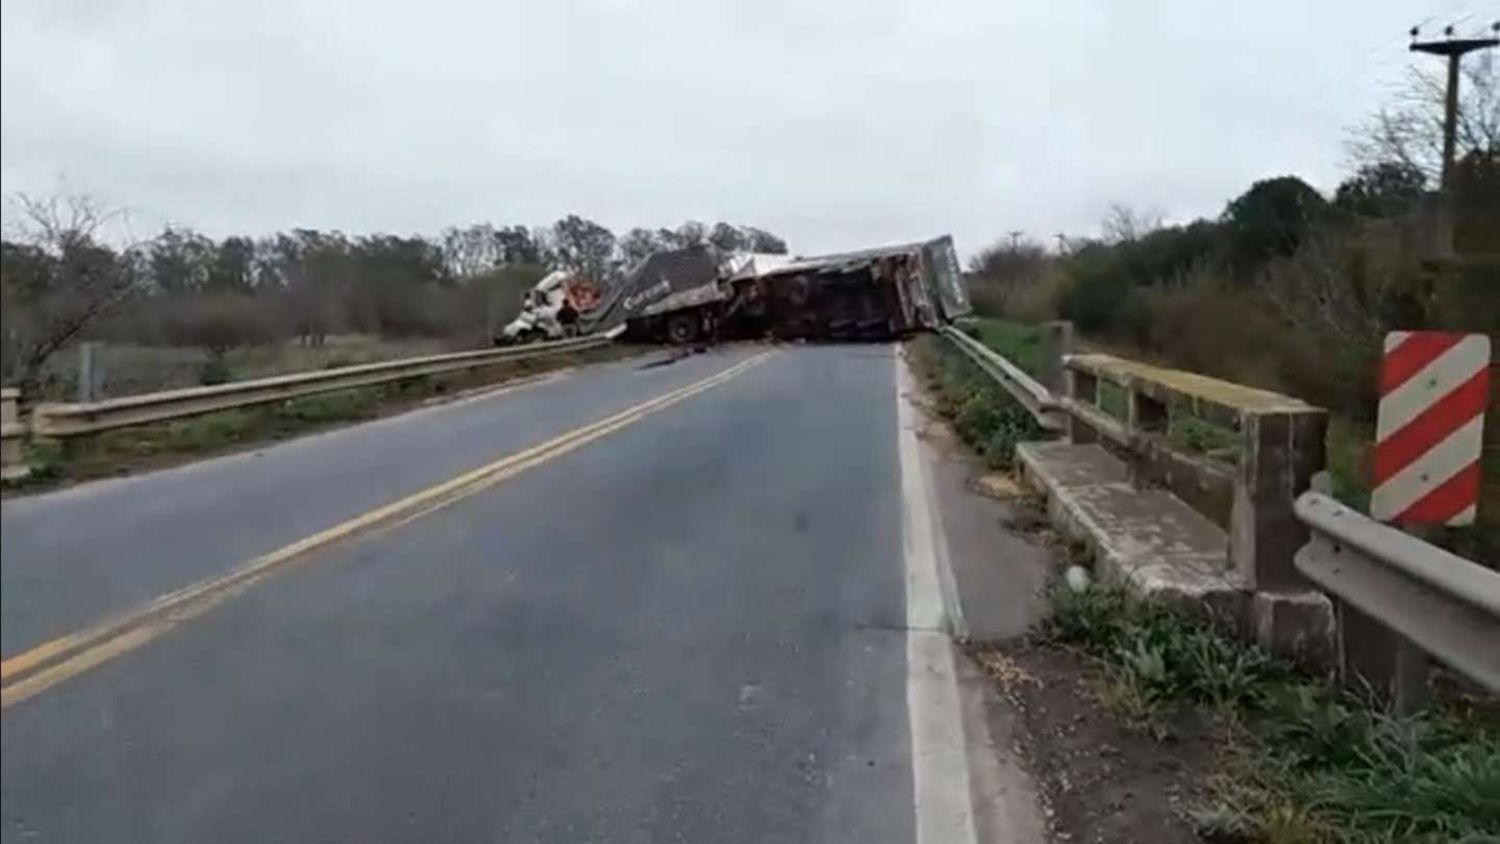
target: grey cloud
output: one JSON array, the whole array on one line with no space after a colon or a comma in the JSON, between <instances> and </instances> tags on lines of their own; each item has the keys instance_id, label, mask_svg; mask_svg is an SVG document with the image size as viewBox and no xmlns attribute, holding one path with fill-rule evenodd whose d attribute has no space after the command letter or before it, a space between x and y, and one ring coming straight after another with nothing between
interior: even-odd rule
<instances>
[{"instance_id":1,"label":"grey cloud","mask_svg":"<svg viewBox=\"0 0 1500 844\"><path fill-rule=\"evenodd\" d=\"M1293 171L1330 188L1341 173L1343 129L1373 108L1405 59L1399 36L1415 11L1397 2L1124 3L1098 0L1005 4L975 0L727 3L692 0L472 3L315 2L197 3L180 0L6 0L0 34L3 190L46 191L58 177L139 211L138 218L190 224L216 234L314 226L356 230L427 231L473 220L543 223L575 210L617 228L724 217L782 232L799 251L830 249L953 232L966 252L1009 229L1091 231L1110 202L1124 201L1178 218L1213 213L1254 178Z\"/></svg>"}]
</instances>

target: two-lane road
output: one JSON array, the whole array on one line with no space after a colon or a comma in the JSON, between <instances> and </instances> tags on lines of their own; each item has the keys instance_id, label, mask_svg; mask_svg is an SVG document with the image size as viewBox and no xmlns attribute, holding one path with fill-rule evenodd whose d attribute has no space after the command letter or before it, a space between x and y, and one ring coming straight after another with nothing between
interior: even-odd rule
<instances>
[{"instance_id":1,"label":"two-lane road","mask_svg":"<svg viewBox=\"0 0 1500 844\"><path fill-rule=\"evenodd\" d=\"M53 494L4 502L0 517L0 649L7 657L104 615L128 609L202 577L212 575L380 505L567 430L621 410L648 397L687 385L760 350L737 348L660 365L666 356L589 367L563 380L428 409L291 441L274 447L136 477L94 483Z\"/></svg>"},{"instance_id":2,"label":"two-lane road","mask_svg":"<svg viewBox=\"0 0 1500 844\"><path fill-rule=\"evenodd\" d=\"M929 842L974 840L967 772L939 591L925 511L900 418L895 350L887 345L727 350L647 369L634 362L590 369L566 379L177 470L6 503L2 514L5 659L334 525L482 465L615 415L612 425L404 517L317 547L245 588L209 599L127 647L99 648L100 658L3 710L3 808L5 841L700 841ZM676 391L683 395L637 412L621 413Z\"/></svg>"}]
</instances>

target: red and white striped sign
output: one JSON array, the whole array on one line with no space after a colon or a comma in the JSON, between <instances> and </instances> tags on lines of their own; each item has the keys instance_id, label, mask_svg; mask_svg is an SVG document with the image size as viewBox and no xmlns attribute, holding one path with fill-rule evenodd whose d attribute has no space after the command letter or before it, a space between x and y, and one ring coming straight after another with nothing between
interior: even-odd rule
<instances>
[{"instance_id":1,"label":"red and white striped sign","mask_svg":"<svg viewBox=\"0 0 1500 844\"><path fill-rule=\"evenodd\" d=\"M1474 523L1479 492L1484 410L1488 400L1490 353L1490 339L1484 334L1397 331L1386 334L1381 374L1371 515L1378 519L1404 525L1432 524L1463 525Z\"/></svg>"}]
</instances>

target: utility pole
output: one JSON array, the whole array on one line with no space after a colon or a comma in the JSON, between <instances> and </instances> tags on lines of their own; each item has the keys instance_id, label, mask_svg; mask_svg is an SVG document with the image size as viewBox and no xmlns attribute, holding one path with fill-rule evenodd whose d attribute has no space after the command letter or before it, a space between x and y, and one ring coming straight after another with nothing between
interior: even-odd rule
<instances>
[{"instance_id":1,"label":"utility pole","mask_svg":"<svg viewBox=\"0 0 1500 844\"><path fill-rule=\"evenodd\" d=\"M1011 250L1016 251L1019 246L1020 239L1026 232L1019 230L1012 230L1008 232L1011 242Z\"/></svg>"},{"instance_id":2,"label":"utility pole","mask_svg":"<svg viewBox=\"0 0 1500 844\"><path fill-rule=\"evenodd\" d=\"M1443 155L1441 165L1441 187L1446 192L1451 192L1453 160L1455 155L1459 87L1460 81L1459 67L1462 56L1472 51L1494 47L1500 43L1500 37L1453 38L1454 28L1450 25L1444 29L1445 38L1441 40L1417 41L1419 29L1415 26L1409 31L1413 39L1409 49L1413 51L1448 57L1444 126ZM1490 28L1500 35L1500 22Z\"/></svg>"}]
</instances>

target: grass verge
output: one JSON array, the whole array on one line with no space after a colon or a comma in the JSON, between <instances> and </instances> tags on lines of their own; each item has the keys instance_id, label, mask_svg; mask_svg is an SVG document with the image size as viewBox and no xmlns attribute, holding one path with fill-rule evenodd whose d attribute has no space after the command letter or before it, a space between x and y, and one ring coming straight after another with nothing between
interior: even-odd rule
<instances>
[{"instance_id":1,"label":"grass verge","mask_svg":"<svg viewBox=\"0 0 1500 844\"><path fill-rule=\"evenodd\" d=\"M1030 414L966 356L942 338L932 335L924 335L914 339L909 346L916 371L924 378L931 393L935 398L935 411L950 422L961 439L981 454L992 468L1009 468L1013 464L1016 443L1045 438L1046 432L1038 426Z\"/></svg>"},{"instance_id":2,"label":"grass verge","mask_svg":"<svg viewBox=\"0 0 1500 844\"><path fill-rule=\"evenodd\" d=\"M200 416L111 431L63 446L50 443L31 444L27 452L33 473L26 479L5 485L6 494L37 492L69 483L169 466L405 411L432 400L577 365L618 359L641 353L645 347L609 346L572 353L512 361L450 375L417 377L409 380L305 397L267 405L226 410Z\"/></svg>"},{"instance_id":3,"label":"grass verge","mask_svg":"<svg viewBox=\"0 0 1500 844\"><path fill-rule=\"evenodd\" d=\"M1022 323L992 318L975 317L965 321L963 331L1003 356L1031 375L1040 376L1042 372L1041 332L1039 328Z\"/></svg>"},{"instance_id":4,"label":"grass verge","mask_svg":"<svg viewBox=\"0 0 1500 844\"><path fill-rule=\"evenodd\" d=\"M1223 636L1209 624L1174 611L1135 603L1117 591L1095 587L1081 594L1059 587L1045 636L1089 654L1102 669L1101 699L1121 717L1147 731L1161 730L1183 708L1208 709L1220 720L1226 742L1221 775L1211 785L1209 802L1189 812L1201 836L1210 841L1275 842L1493 842L1500 833L1500 728L1486 717L1456 717L1453 711L1408 718L1394 717L1363 696L1335 689L1248 645Z\"/></svg>"}]
</instances>

